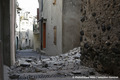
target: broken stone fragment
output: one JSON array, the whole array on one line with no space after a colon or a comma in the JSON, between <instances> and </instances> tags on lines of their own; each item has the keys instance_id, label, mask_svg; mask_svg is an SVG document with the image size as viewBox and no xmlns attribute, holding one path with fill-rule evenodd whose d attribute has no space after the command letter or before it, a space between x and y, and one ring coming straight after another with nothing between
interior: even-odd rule
<instances>
[{"instance_id":1,"label":"broken stone fragment","mask_svg":"<svg viewBox=\"0 0 120 80\"><path fill-rule=\"evenodd\" d=\"M81 71L72 71L72 74L76 75L77 74L81 74Z\"/></svg>"},{"instance_id":2,"label":"broken stone fragment","mask_svg":"<svg viewBox=\"0 0 120 80\"><path fill-rule=\"evenodd\" d=\"M47 68L48 66L49 65L45 62L43 62L42 64L42 68L43 67Z\"/></svg>"},{"instance_id":3,"label":"broken stone fragment","mask_svg":"<svg viewBox=\"0 0 120 80\"><path fill-rule=\"evenodd\" d=\"M20 75L14 74L15 75L10 75L9 78L12 79L18 79Z\"/></svg>"},{"instance_id":4,"label":"broken stone fragment","mask_svg":"<svg viewBox=\"0 0 120 80\"><path fill-rule=\"evenodd\" d=\"M90 75L94 75L96 74L92 71L90 71L89 73Z\"/></svg>"},{"instance_id":5,"label":"broken stone fragment","mask_svg":"<svg viewBox=\"0 0 120 80\"><path fill-rule=\"evenodd\" d=\"M38 68L35 68L35 72L42 72L42 70Z\"/></svg>"},{"instance_id":6,"label":"broken stone fragment","mask_svg":"<svg viewBox=\"0 0 120 80\"><path fill-rule=\"evenodd\" d=\"M32 59L27 59L26 61L28 62L32 62Z\"/></svg>"},{"instance_id":7,"label":"broken stone fragment","mask_svg":"<svg viewBox=\"0 0 120 80\"><path fill-rule=\"evenodd\" d=\"M30 67L30 64L28 63L23 63L21 64L20 65L20 66L25 67Z\"/></svg>"}]
</instances>

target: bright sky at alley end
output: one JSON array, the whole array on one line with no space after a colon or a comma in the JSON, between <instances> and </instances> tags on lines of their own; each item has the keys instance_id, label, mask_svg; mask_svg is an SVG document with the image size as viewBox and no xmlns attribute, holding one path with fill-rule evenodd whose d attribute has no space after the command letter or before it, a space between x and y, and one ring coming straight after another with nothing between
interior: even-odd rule
<instances>
[{"instance_id":1,"label":"bright sky at alley end","mask_svg":"<svg viewBox=\"0 0 120 80\"><path fill-rule=\"evenodd\" d=\"M34 16L38 15L37 14L37 8L39 7L38 4L38 0L18 0L18 1L20 8L21 8L26 11L28 11Z\"/></svg>"}]
</instances>

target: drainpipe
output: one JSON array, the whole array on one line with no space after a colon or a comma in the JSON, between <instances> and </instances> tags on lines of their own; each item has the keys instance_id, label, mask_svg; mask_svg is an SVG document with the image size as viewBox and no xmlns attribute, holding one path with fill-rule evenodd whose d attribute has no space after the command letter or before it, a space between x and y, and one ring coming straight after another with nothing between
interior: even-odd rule
<instances>
[{"instance_id":1,"label":"drainpipe","mask_svg":"<svg viewBox=\"0 0 120 80\"><path fill-rule=\"evenodd\" d=\"M42 22L43 24L43 18L41 18L41 50L43 50L43 27Z\"/></svg>"},{"instance_id":2,"label":"drainpipe","mask_svg":"<svg viewBox=\"0 0 120 80\"><path fill-rule=\"evenodd\" d=\"M41 20L41 50L43 50L43 24L42 26L43 20L43 16L42 18L43 14L42 16L43 8L43 0L41 0L41 14L40 12L41 16L40 14Z\"/></svg>"},{"instance_id":3,"label":"drainpipe","mask_svg":"<svg viewBox=\"0 0 120 80\"><path fill-rule=\"evenodd\" d=\"M39 8L40 9L39 12L39 16L40 20L37 21L39 24L40 38L40 44L41 42L40 47L41 51L43 48L42 40L44 40L42 38L43 34L42 36L43 31L42 28L43 30L42 26L43 28L42 22L43 24L43 19L42 15L43 9L43 0L39 0L40 5Z\"/></svg>"}]
</instances>

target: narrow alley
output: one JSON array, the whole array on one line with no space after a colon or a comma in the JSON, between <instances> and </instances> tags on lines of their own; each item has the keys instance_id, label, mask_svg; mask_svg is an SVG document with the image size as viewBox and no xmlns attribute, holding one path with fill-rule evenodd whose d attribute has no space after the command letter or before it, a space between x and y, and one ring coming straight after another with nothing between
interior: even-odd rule
<instances>
[{"instance_id":1,"label":"narrow alley","mask_svg":"<svg viewBox=\"0 0 120 80\"><path fill-rule=\"evenodd\" d=\"M120 0L0 0L0 80L120 80Z\"/></svg>"},{"instance_id":2,"label":"narrow alley","mask_svg":"<svg viewBox=\"0 0 120 80\"><path fill-rule=\"evenodd\" d=\"M86 67L81 65L80 62L80 55L81 57L80 51L80 47L76 48L73 48L75 49L69 51L68 53L62 54L58 56L51 56L41 55L31 49L25 50L17 51L16 58L17 59L15 65L11 66L12 67L5 70L8 70L8 80L75 80L78 78L74 78L72 77L78 76L82 76L89 79L94 80L93 75L94 77L97 76L101 77L106 76L111 76L107 74L101 74L99 73L93 68ZM105 80L119 80L117 79L102 79ZM100 80L99 78L96 80ZM7 68L6 66L5 68Z\"/></svg>"}]
</instances>

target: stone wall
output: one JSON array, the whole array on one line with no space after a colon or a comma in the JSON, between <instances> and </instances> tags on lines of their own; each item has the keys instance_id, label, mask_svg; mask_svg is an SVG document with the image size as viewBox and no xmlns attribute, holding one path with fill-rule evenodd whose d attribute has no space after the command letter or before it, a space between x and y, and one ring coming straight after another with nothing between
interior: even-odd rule
<instances>
[{"instance_id":1,"label":"stone wall","mask_svg":"<svg viewBox=\"0 0 120 80\"><path fill-rule=\"evenodd\" d=\"M120 76L120 0L81 0L81 10L80 8L81 13L80 20L81 23L80 28L80 42L82 53L81 51L82 57L81 55L82 64L90 67L94 67L97 71L103 72L111 74L118 75Z\"/></svg>"}]
</instances>

